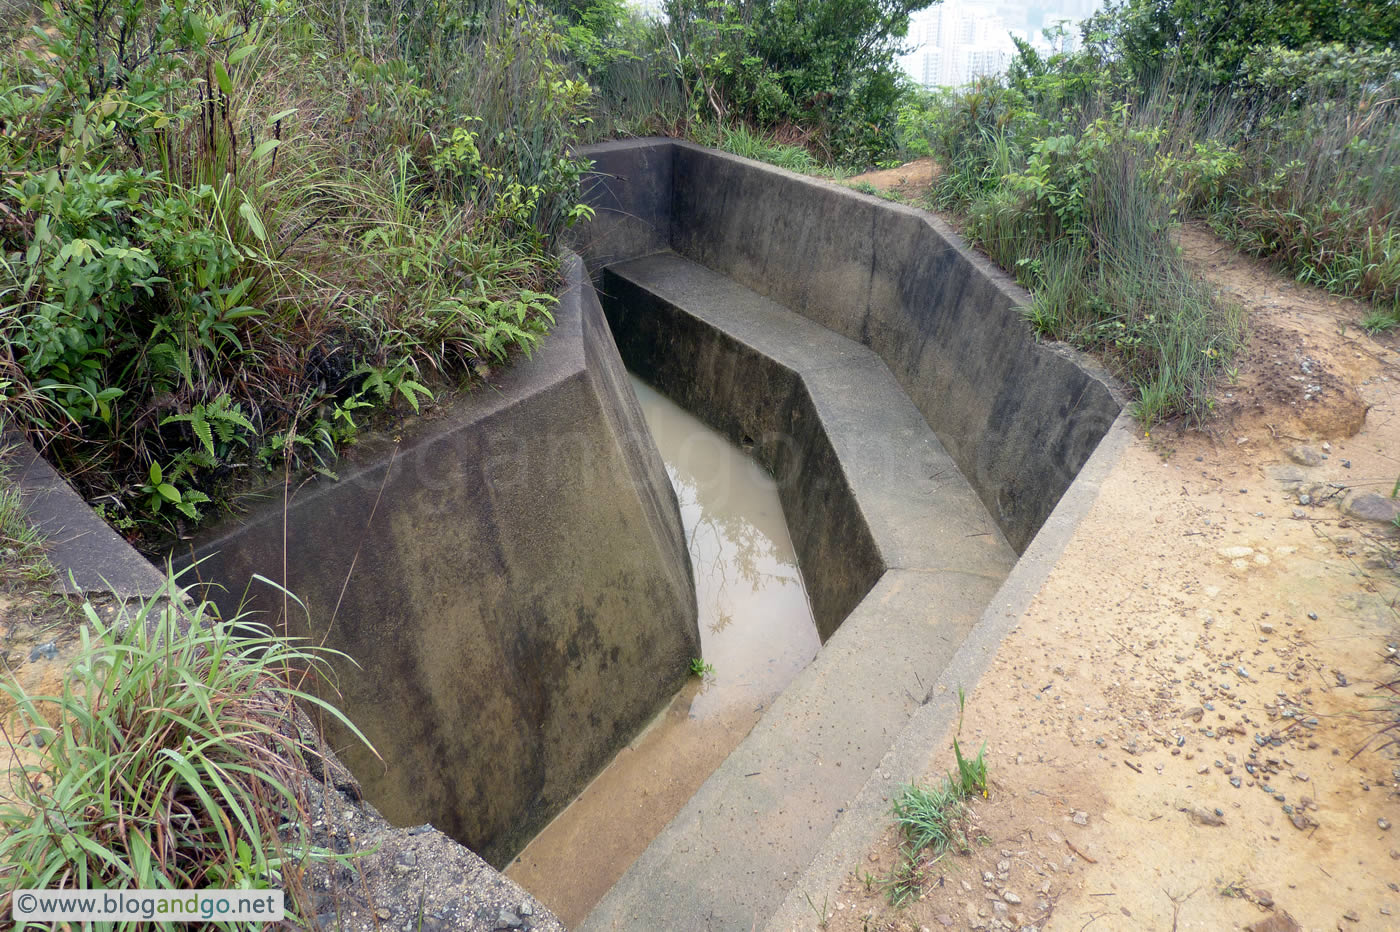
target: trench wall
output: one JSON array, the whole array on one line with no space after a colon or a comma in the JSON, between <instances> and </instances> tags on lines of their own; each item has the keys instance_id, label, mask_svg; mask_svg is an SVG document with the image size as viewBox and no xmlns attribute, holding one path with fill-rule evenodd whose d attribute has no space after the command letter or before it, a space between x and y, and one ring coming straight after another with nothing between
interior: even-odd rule
<instances>
[{"instance_id":1,"label":"trench wall","mask_svg":"<svg viewBox=\"0 0 1400 932\"><path fill-rule=\"evenodd\" d=\"M530 359L517 361L445 412L408 425L400 442L384 437L337 464L338 482L319 481L292 489L285 507L280 486L233 526L202 535L179 555L203 579L227 586L209 593L228 612L246 599L253 609L354 658L337 666L343 708L383 755L381 763L346 735L332 730L333 742L377 808L395 825L430 822L499 866L562 809L674 694L699 648L694 589L677 503L583 267L575 256L566 263L569 284L556 310L556 326ZM265 585L244 586L258 573L297 593L305 610Z\"/></svg>"},{"instance_id":2,"label":"trench wall","mask_svg":"<svg viewBox=\"0 0 1400 932\"><path fill-rule=\"evenodd\" d=\"M1037 342L1017 309L1030 297L991 263L971 252L956 234L930 215L835 185L684 142L657 139L606 143L583 150L595 165L584 195L597 215L575 238L594 275L613 262L668 250L702 264L878 353L938 436L1017 552L1025 549L1122 408L1093 362L1065 347Z\"/></svg>"}]
</instances>

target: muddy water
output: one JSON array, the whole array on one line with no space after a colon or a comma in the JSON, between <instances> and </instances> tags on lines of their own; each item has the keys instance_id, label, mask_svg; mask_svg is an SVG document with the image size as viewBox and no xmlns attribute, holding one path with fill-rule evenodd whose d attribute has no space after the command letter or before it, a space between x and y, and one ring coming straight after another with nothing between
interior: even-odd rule
<instances>
[{"instance_id":1,"label":"muddy water","mask_svg":"<svg viewBox=\"0 0 1400 932\"><path fill-rule=\"evenodd\" d=\"M644 733L632 742L508 867L506 873L550 907L568 926L576 926L754 725L766 706L816 654L820 643L773 480L744 453L636 378L633 384L678 496L696 579L702 652L715 672L686 686Z\"/></svg>"}]
</instances>

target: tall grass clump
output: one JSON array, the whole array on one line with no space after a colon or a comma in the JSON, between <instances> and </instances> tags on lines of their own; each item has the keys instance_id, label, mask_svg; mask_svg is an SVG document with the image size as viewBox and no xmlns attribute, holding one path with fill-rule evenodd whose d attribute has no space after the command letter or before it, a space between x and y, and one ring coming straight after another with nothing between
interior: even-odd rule
<instances>
[{"instance_id":1,"label":"tall grass clump","mask_svg":"<svg viewBox=\"0 0 1400 932\"><path fill-rule=\"evenodd\" d=\"M523 0L297 5L280 0L234 3L229 0L65 0L26 7L27 36L0 58L0 409L29 433L115 525L131 531L196 523L240 476L262 469L332 468L336 454L376 412L412 410L535 345L551 323L558 233L587 213L577 200L583 165L570 151L589 121L590 87L573 75L555 16Z\"/></svg>"},{"instance_id":2,"label":"tall grass clump","mask_svg":"<svg viewBox=\"0 0 1400 932\"><path fill-rule=\"evenodd\" d=\"M1115 102L1106 101L1092 74L1048 82L1044 73L1022 74L1020 85L985 78L949 99L933 132L933 146L946 170L934 186L937 202L966 216L966 233L1033 292L1026 316L1040 333L1101 352L1114 370L1136 390L1136 414L1147 424L1176 415L1199 421L1209 413L1212 379L1240 346L1243 334L1239 311L1219 303L1185 268L1170 238L1177 200L1161 184L1161 159L1177 142L1159 122L1164 101L1151 95ZM1036 62L1028 49L1022 66Z\"/></svg>"},{"instance_id":3,"label":"tall grass clump","mask_svg":"<svg viewBox=\"0 0 1400 932\"><path fill-rule=\"evenodd\" d=\"M698 128L693 135L703 144L719 148L739 156L764 162L796 172L811 172L820 167L820 163L807 149L800 145L782 142L775 138L753 130L742 123L736 123L729 126L706 125Z\"/></svg>"},{"instance_id":4,"label":"tall grass clump","mask_svg":"<svg viewBox=\"0 0 1400 932\"><path fill-rule=\"evenodd\" d=\"M1197 205L1221 234L1247 252L1276 261L1306 283L1373 303L1377 325L1384 329L1400 323L1400 50L1349 47L1334 43L1302 50L1262 49L1247 57L1239 90L1229 99L1230 120L1207 127L1201 134L1230 162L1222 181Z\"/></svg>"},{"instance_id":5,"label":"tall grass clump","mask_svg":"<svg viewBox=\"0 0 1400 932\"><path fill-rule=\"evenodd\" d=\"M316 750L306 745L293 715L298 700L322 708L363 738L335 708L301 686L328 672L327 651L276 636L243 619L219 622L201 606L182 606L172 579L165 592L107 623L87 604L81 642L60 694L30 696L9 677L0 686L15 711L4 724L4 738L23 763L10 774L0 806L0 864L6 864L6 888L109 889L282 888L291 920L309 922L312 911L301 876L312 859L333 856L312 846L306 796L309 762Z\"/></svg>"}]
</instances>

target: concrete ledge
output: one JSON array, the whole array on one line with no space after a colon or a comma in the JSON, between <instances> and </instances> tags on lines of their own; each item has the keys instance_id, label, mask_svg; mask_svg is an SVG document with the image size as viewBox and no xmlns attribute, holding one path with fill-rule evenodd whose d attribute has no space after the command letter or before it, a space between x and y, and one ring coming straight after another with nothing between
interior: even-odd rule
<instances>
[{"instance_id":1,"label":"concrete ledge","mask_svg":"<svg viewBox=\"0 0 1400 932\"><path fill-rule=\"evenodd\" d=\"M606 267L603 277L605 308L623 356L633 370L754 453L775 476L825 645L812 664L789 686L745 739L590 915L586 928L751 928L779 905L794 877L804 869L920 702L922 681L944 668L1017 558L932 431L876 354L702 266L665 252Z\"/></svg>"},{"instance_id":2,"label":"concrete ledge","mask_svg":"<svg viewBox=\"0 0 1400 932\"><path fill-rule=\"evenodd\" d=\"M567 803L676 692L699 650L694 587L675 497L580 261L566 263L569 285L556 310L556 325L529 360L519 360L448 409L408 424L400 437L356 448L337 466L339 482L316 481L290 490L271 489L242 521L201 535L182 559L200 559L199 576L228 586L209 593L226 611L236 610L254 573L296 592L305 610L265 586L247 592L251 606L296 634L322 640L350 657L337 668L343 708L389 762L384 765L334 728L330 735L373 803L393 824L431 823L501 866Z\"/></svg>"},{"instance_id":3,"label":"concrete ledge","mask_svg":"<svg viewBox=\"0 0 1400 932\"><path fill-rule=\"evenodd\" d=\"M798 878L818 864L830 870L887 823L884 800L892 780L921 774L944 709L928 701L937 685L973 681L1009 624L996 603L1020 597L1000 588L1010 570L1020 593L1085 505L1083 491L1054 511L1122 407L1104 378L1084 356L1035 342L1016 307L1028 297L932 217L848 190L684 143L635 141L594 147L597 220L578 234L625 358L638 373L754 454L774 472L826 645L588 918L585 928L753 928L783 921L802 898ZM1027 552L1019 578L1010 567L1019 551ZM835 615L856 600L844 623Z\"/></svg>"},{"instance_id":4,"label":"concrete ledge","mask_svg":"<svg viewBox=\"0 0 1400 932\"><path fill-rule=\"evenodd\" d=\"M852 797L813 859L794 877L779 908L760 926L770 932L792 932L811 928L811 908L804 895L834 889L892 821L889 800L902 784L916 783L927 774L959 715L954 698L959 687L971 688L987 670L1002 640L1011 632L1049 576L1079 524L1097 499L1104 481L1129 445L1135 422L1126 411L1119 416L1036 537L949 661L940 668L931 667L924 683L930 696L949 697L927 703L913 713L858 793Z\"/></svg>"},{"instance_id":5,"label":"concrete ledge","mask_svg":"<svg viewBox=\"0 0 1400 932\"><path fill-rule=\"evenodd\" d=\"M103 521L60 475L19 434L5 434L0 444L9 451L0 462L9 480L17 484L31 523L47 538L45 553L58 572L54 587L62 593L85 596L110 594L122 600L155 596L164 589L166 578Z\"/></svg>"}]
</instances>

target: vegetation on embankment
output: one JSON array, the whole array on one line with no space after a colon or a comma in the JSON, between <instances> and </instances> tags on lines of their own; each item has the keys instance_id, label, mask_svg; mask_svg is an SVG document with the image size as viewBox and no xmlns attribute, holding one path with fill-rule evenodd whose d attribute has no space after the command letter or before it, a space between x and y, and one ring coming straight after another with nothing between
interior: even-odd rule
<instances>
[{"instance_id":1,"label":"vegetation on embankment","mask_svg":"<svg viewBox=\"0 0 1400 932\"><path fill-rule=\"evenodd\" d=\"M584 166L567 151L585 117L589 89L561 63L562 41L549 14L513 0L414 7L391 4L321 7L279 2L73 0L23 9L12 23L0 99L0 409L29 433L119 529L150 521L198 521L231 473L243 468L327 468L372 410L394 402L417 409L432 385L451 385L477 366L528 350L549 325L555 281L554 234L580 216L576 186Z\"/></svg>"},{"instance_id":2,"label":"vegetation on embankment","mask_svg":"<svg viewBox=\"0 0 1400 932\"><path fill-rule=\"evenodd\" d=\"M410 409L535 343L551 322L558 232L587 213L577 202L582 165L569 147L606 136L659 132L722 139L749 123L783 129L827 158L868 163L890 150L900 88L893 57L910 11L929 0L859 0L811 5L778 0L732 5L671 0L665 22L645 19L618 0L457 0L300 3L216 0L52 0L9 7L0 80L0 413L24 429L115 527L133 533L196 523L223 501L233 477L254 470L332 469L336 454L379 409Z\"/></svg>"},{"instance_id":3,"label":"vegetation on embankment","mask_svg":"<svg viewBox=\"0 0 1400 932\"><path fill-rule=\"evenodd\" d=\"M1192 0L1163 4L1132 0L1084 22L1079 50L1042 56L1024 42L1006 77L981 79L960 91L925 95L900 118L911 151L928 151L944 169L933 192L936 204L961 216L966 234L1033 291L1028 317L1042 333L1099 351L1137 391L1137 415L1147 423L1180 414L1198 422L1210 414L1212 380L1225 371L1242 340L1242 320L1183 269L1172 239L1173 224L1186 217L1204 218L1241 250L1282 263L1301 280L1374 303L1367 327L1384 330L1400 322L1400 16L1393 5L1366 2L1321 11L1246 1L1242 6Z\"/></svg>"},{"instance_id":4,"label":"vegetation on embankment","mask_svg":"<svg viewBox=\"0 0 1400 932\"><path fill-rule=\"evenodd\" d=\"M297 703L331 714L359 734L339 712L306 689L307 681L326 675L328 651L290 641L245 619L217 620L203 607L183 604L173 578L168 592L120 610L106 622L88 601L81 605L80 645L54 693L30 693L11 675L0 680L1 731L11 754L6 795L0 802L0 857L9 891L20 888L115 889L275 889L284 891L288 920L309 925L315 911L305 874L315 860L351 861L315 844L308 788L321 750L306 738L298 719ZM140 921L113 923L114 928L136 928ZM11 908L8 891L0 902L8 915Z\"/></svg>"}]
</instances>

